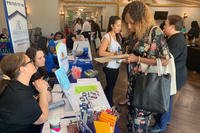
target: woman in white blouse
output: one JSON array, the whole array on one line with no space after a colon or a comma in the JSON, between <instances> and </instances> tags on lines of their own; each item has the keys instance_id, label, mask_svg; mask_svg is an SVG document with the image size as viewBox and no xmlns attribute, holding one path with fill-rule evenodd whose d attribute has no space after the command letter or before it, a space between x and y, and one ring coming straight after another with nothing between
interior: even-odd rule
<instances>
[{"instance_id":1,"label":"woman in white blouse","mask_svg":"<svg viewBox=\"0 0 200 133\"><path fill-rule=\"evenodd\" d=\"M102 56L111 56L115 55L120 54L120 50L121 48L120 44L121 38L120 34L121 28L121 21L120 17L116 16L112 16L109 18L109 22L107 32L102 39L100 48L99 49L99 55ZM113 107L113 99L112 101L113 94L113 90L118 77L120 64L122 64L117 60L111 60L104 68L103 66L103 70L106 76L106 80L107 84L105 89L104 90L106 96L111 107L112 105Z\"/></svg>"}]
</instances>

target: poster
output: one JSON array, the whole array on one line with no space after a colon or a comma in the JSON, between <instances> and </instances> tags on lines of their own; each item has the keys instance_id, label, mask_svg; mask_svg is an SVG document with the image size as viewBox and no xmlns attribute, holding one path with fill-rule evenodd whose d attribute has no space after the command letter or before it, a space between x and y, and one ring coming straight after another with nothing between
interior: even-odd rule
<instances>
[{"instance_id":1,"label":"poster","mask_svg":"<svg viewBox=\"0 0 200 133\"><path fill-rule=\"evenodd\" d=\"M66 71L65 72L64 68L60 68L56 70L55 73L56 76L62 89L64 90L68 90L70 88L70 84Z\"/></svg>"},{"instance_id":2,"label":"poster","mask_svg":"<svg viewBox=\"0 0 200 133\"><path fill-rule=\"evenodd\" d=\"M67 54L67 50L66 45L63 41L62 39L60 42L59 40L56 46L56 53L59 65L60 69L61 67L65 69L66 73L68 72L69 66L68 58Z\"/></svg>"},{"instance_id":3,"label":"poster","mask_svg":"<svg viewBox=\"0 0 200 133\"><path fill-rule=\"evenodd\" d=\"M30 46L28 30L27 25L27 21L25 9L25 4L24 0L4 0L5 12L5 14L9 31L10 39L11 42L10 43L12 44L13 52L25 52L28 47Z\"/></svg>"}]
</instances>

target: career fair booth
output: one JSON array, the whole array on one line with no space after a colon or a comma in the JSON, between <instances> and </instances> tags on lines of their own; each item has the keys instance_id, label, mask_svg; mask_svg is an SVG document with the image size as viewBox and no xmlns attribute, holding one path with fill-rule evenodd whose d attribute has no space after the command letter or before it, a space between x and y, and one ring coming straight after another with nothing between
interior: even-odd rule
<instances>
[{"instance_id":1,"label":"career fair booth","mask_svg":"<svg viewBox=\"0 0 200 133\"><path fill-rule=\"evenodd\" d=\"M45 122L40 132L47 133L51 132L54 133L62 133L66 132L71 133L76 133L80 132L85 133L114 133L120 132L118 127L116 123L119 116L116 110L112 109L111 108L106 98L101 84L98 80L98 72L93 68L92 61L92 57L90 45L87 39L75 41L73 47L72 53L67 53L66 44L62 40L56 41L56 55L58 60L59 68L55 72L56 77L58 81L56 85L55 83L52 90L52 101L49 106L49 114L48 121ZM24 0L3 0L4 12L6 20L8 35L6 38L0 40L0 59L4 56L9 53L21 52L25 52L30 45L28 32L27 27L27 22L25 8L25 4Z\"/></svg>"},{"instance_id":2,"label":"career fair booth","mask_svg":"<svg viewBox=\"0 0 200 133\"><path fill-rule=\"evenodd\" d=\"M49 106L49 118L47 122L43 126L42 132L45 133L52 131L61 132L76 133L80 132L95 133L107 133L120 132L118 127L116 124L118 117L118 113L115 112L115 110L112 110L106 98L101 84L98 80L98 73L93 69L92 60L92 56L90 46L88 40L74 42L74 47L71 53L67 53L66 44L61 40L56 42L56 51L59 64L60 68L55 72L55 74L58 80L58 84L55 84L52 91L52 97L53 101Z\"/></svg>"}]
</instances>

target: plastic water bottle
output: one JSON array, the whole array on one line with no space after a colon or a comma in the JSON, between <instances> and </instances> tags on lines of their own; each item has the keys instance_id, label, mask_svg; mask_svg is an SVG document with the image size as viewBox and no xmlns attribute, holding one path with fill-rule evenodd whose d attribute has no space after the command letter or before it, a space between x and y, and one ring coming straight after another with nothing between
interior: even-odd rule
<instances>
[{"instance_id":1,"label":"plastic water bottle","mask_svg":"<svg viewBox=\"0 0 200 133\"><path fill-rule=\"evenodd\" d=\"M122 62L121 58L120 60L119 58L116 62L119 64ZM121 50L119 46L118 48L118 54L120 54L120 50Z\"/></svg>"}]
</instances>

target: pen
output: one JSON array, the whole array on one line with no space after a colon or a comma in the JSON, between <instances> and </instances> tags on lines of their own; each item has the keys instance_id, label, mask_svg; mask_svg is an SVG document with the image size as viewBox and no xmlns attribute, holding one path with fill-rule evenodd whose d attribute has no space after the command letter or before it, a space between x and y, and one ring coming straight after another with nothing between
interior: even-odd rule
<instances>
[{"instance_id":1,"label":"pen","mask_svg":"<svg viewBox=\"0 0 200 133\"><path fill-rule=\"evenodd\" d=\"M51 93L63 93L63 91L51 91Z\"/></svg>"},{"instance_id":2,"label":"pen","mask_svg":"<svg viewBox=\"0 0 200 133\"><path fill-rule=\"evenodd\" d=\"M76 118L78 116L67 116L60 118L61 119L65 119Z\"/></svg>"}]
</instances>

